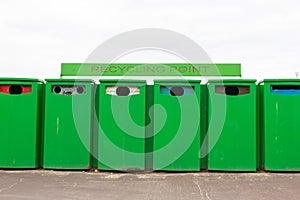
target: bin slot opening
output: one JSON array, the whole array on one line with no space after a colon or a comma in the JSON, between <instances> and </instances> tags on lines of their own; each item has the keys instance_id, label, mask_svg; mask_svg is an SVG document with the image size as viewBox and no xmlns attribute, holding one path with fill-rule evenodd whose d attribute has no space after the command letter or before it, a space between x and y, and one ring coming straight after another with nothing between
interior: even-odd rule
<instances>
[{"instance_id":1,"label":"bin slot opening","mask_svg":"<svg viewBox=\"0 0 300 200\"><path fill-rule=\"evenodd\" d=\"M109 95L118 96L129 96L136 95L140 94L140 87L138 86L106 86L105 89L105 93Z\"/></svg>"},{"instance_id":2,"label":"bin slot opening","mask_svg":"<svg viewBox=\"0 0 300 200\"><path fill-rule=\"evenodd\" d=\"M60 95L79 95L84 94L86 93L86 89L84 85L53 85L51 89L52 91L52 93Z\"/></svg>"},{"instance_id":3,"label":"bin slot opening","mask_svg":"<svg viewBox=\"0 0 300 200\"><path fill-rule=\"evenodd\" d=\"M160 86L160 94L172 96L184 96L194 94L194 87L192 86Z\"/></svg>"},{"instance_id":4,"label":"bin slot opening","mask_svg":"<svg viewBox=\"0 0 300 200\"><path fill-rule=\"evenodd\" d=\"M231 96L236 96L240 95L249 94L250 92L250 86L245 86L229 85L225 85L227 86L221 85L216 85L215 88L215 93L219 94L223 94Z\"/></svg>"},{"instance_id":5,"label":"bin slot opening","mask_svg":"<svg viewBox=\"0 0 300 200\"><path fill-rule=\"evenodd\" d=\"M300 94L300 85L271 85L270 90L271 93L287 95L291 95Z\"/></svg>"},{"instance_id":6,"label":"bin slot opening","mask_svg":"<svg viewBox=\"0 0 300 200\"><path fill-rule=\"evenodd\" d=\"M21 85L13 84L11 85L0 85L0 92L3 93L13 95L25 94L33 92L32 91L32 86L30 85Z\"/></svg>"}]
</instances>

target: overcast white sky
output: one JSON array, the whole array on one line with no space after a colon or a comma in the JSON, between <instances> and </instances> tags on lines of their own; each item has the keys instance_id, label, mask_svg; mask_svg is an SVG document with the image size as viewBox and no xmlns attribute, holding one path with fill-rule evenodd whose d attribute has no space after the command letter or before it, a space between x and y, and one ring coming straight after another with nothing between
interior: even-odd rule
<instances>
[{"instance_id":1,"label":"overcast white sky","mask_svg":"<svg viewBox=\"0 0 300 200\"><path fill-rule=\"evenodd\" d=\"M300 41L300 2L296 0L249 0L243 1L225 0L208 0L204 1L196 0L111 0L107 1L91 0L72 0L68 1L58 0L45 1L31 0L22 1L12 0L0 0L0 76L29 77L58 77L60 72L60 62L84 62L87 56L100 44L114 35L137 28L160 28L169 29L183 34L195 41L202 46L214 62L219 63L233 62L242 64L242 73L245 78L295 77L295 72L300 71L299 63ZM152 51L131 53L117 62L184 62L174 56L165 53Z\"/></svg>"}]
</instances>

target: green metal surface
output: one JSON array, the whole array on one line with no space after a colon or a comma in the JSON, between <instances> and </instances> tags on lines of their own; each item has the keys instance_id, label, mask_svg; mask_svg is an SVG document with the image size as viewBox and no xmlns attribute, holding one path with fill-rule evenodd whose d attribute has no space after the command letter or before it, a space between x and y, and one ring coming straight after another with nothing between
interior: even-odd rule
<instances>
[{"instance_id":1,"label":"green metal surface","mask_svg":"<svg viewBox=\"0 0 300 200\"><path fill-rule=\"evenodd\" d=\"M263 169L262 162L262 138L261 125L262 127L261 120L262 116L261 115L262 106L261 99L261 90L260 85L256 85L256 103L257 101L256 109L257 107L256 112L257 115L256 120L256 150L257 152L256 157L257 157L256 161L258 166L257 169Z\"/></svg>"},{"instance_id":2,"label":"green metal surface","mask_svg":"<svg viewBox=\"0 0 300 200\"><path fill-rule=\"evenodd\" d=\"M241 64L230 63L224 64L216 63L218 64L202 64L196 63L192 64L186 63L163 63L159 64L153 63L109 63L61 63L61 76L241 76Z\"/></svg>"},{"instance_id":3,"label":"green metal surface","mask_svg":"<svg viewBox=\"0 0 300 200\"><path fill-rule=\"evenodd\" d=\"M146 81L131 81L109 80L111 81L100 80L99 91L99 107L98 118L99 124L98 147L98 168L101 170L122 170L126 171L137 170L145 170L145 153L146 149L145 144L145 137L146 131L145 127L146 121ZM140 93L138 94L127 96L119 96L108 94L106 92L106 87L140 87Z\"/></svg>"},{"instance_id":4,"label":"green metal surface","mask_svg":"<svg viewBox=\"0 0 300 200\"><path fill-rule=\"evenodd\" d=\"M1 79L0 85L8 85L12 84L21 85L32 85L32 92L24 94L13 94L15 95L0 93L0 133L0 168L36 168L40 166L40 147L41 125L42 123L41 116L43 83L37 81L31 82L27 80L23 81L8 78L6 79Z\"/></svg>"},{"instance_id":5,"label":"green metal surface","mask_svg":"<svg viewBox=\"0 0 300 200\"><path fill-rule=\"evenodd\" d=\"M89 169L91 164L91 158L90 153L91 149L92 119L92 97L94 86L90 81L83 81L77 80L73 82L61 80L57 82L47 82L45 90L45 104L44 129L43 160L43 167L50 169ZM62 95L53 93L51 87L55 85L66 86L80 85L85 86L86 92L82 94L72 95Z\"/></svg>"},{"instance_id":6,"label":"green metal surface","mask_svg":"<svg viewBox=\"0 0 300 200\"><path fill-rule=\"evenodd\" d=\"M182 81L168 81L156 80L154 87L154 125L153 148L153 170L178 171L200 171L200 128L201 124L200 119L200 94L201 90L200 85L200 81L195 82L191 81L190 82ZM181 87L193 87L194 92L190 94L185 94L181 96L172 96L167 94L161 93L161 87L172 87L176 86Z\"/></svg>"},{"instance_id":7,"label":"green metal surface","mask_svg":"<svg viewBox=\"0 0 300 200\"><path fill-rule=\"evenodd\" d=\"M201 160L200 161L201 169L207 169L207 156L208 152L207 145L208 147L208 142L207 138L205 141L205 139L207 135L207 120L208 106L207 102L208 98L207 94L208 94L207 86L206 84L204 85L200 85L201 89L201 98L200 102L201 106L200 108L201 114L200 118L201 122L201 126L200 133L201 133L200 138L200 145L201 143L200 150L200 156Z\"/></svg>"},{"instance_id":8,"label":"green metal surface","mask_svg":"<svg viewBox=\"0 0 300 200\"><path fill-rule=\"evenodd\" d=\"M160 80L155 80L156 83L162 84L177 83L181 83L179 84L184 83L195 83L199 84L201 81L202 80L198 80L182 79L158 79Z\"/></svg>"},{"instance_id":9,"label":"green metal surface","mask_svg":"<svg viewBox=\"0 0 300 200\"><path fill-rule=\"evenodd\" d=\"M78 79L62 78L58 78L54 79L45 79L45 81L50 82L85 82L89 83L93 82L92 79Z\"/></svg>"},{"instance_id":10,"label":"green metal surface","mask_svg":"<svg viewBox=\"0 0 300 200\"><path fill-rule=\"evenodd\" d=\"M146 84L146 81L145 80L141 80L125 79L117 79L119 80L113 79L100 79L99 82L102 83L112 83L116 84L117 83L142 83Z\"/></svg>"},{"instance_id":11,"label":"green metal surface","mask_svg":"<svg viewBox=\"0 0 300 200\"><path fill-rule=\"evenodd\" d=\"M209 82L207 83L254 83L258 80L254 79L212 79L207 81Z\"/></svg>"},{"instance_id":12,"label":"green metal surface","mask_svg":"<svg viewBox=\"0 0 300 200\"><path fill-rule=\"evenodd\" d=\"M265 170L272 171L300 171L300 155L299 157L300 147L299 143L300 139L299 129L300 119L300 109L299 105L300 99L300 94L277 94L271 92L271 86L273 85L290 86L288 85L300 86L299 80L289 79L285 80L268 80L261 85L262 120L261 118L262 124L261 128L263 141L263 162ZM292 92L297 90L291 89Z\"/></svg>"},{"instance_id":13,"label":"green metal surface","mask_svg":"<svg viewBox=\"0 0 300 200\"><path fill-rule=\"evenodd\" d=\"M6 77L2 77L1 76L0 81L17 82L43 82L42 80L33 78L12 78Z\"/></svg>"},{"instance_id":14,"label":"green metal surface","mask_svg":"<svg viewBox=\"0 0 300 200\"><path fill-rule=\"evenodd\" d=\"M145 169L148 171L152 171L153 169L153 139L154 123L153 119L154 115L154 111L153 107L154 101L154 85L146 85L146 92L147 90L146 97L146 132L145 147L146 151L145 160Z\"/></svg>"},{"instance_id":15,"label":"green metal surface","mask_svg":"<svg viewBox=\"0 0 300 200\"><path fill-rule=\"evenodd\" d=\"M208 88L209 94L208 109L209 107L208 116L208 148L210 151L208 155L208 170L233 171L256 171L259 166L258 152L257 143L259 135L257 131L257 101L255 81L247 81L229 82L221 83L219 82L209 81ZM250 90L249 93L236 95L229 95L216 92L216 86L249 86Z\"/></svg>"},{"instance_id":16,"label":"green metal surface","mask_svg":"<svg viewBox=\"0 0 300 200\"><path fill-rule=\"evenodd\" d=\"M265 79L261 82L300 82L300 79Z\"/></svg>"}]
</instances>

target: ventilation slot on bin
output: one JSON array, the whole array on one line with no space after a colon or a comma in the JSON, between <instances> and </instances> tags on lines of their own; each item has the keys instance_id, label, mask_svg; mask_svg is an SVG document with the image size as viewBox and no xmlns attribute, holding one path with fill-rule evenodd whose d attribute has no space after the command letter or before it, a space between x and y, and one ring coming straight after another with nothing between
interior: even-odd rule
<instances>
[{"instance_id":1,"label":"ventilation slot on bin","mask_svg":"<svg viewBox=\"0 0 300 200\"><path fill-rule=\"evenodd\" d=\"M106 94L107 94L115 96L128 96L140 94L140 87L136 86L106 86Z\"/></svg>"},{"instance_id":2,"label":"ventilation slot on bin","mask_svg":"<svg viewBox=\"0 0 300 200\"><path fill-rule=\"evenodd\" d=\"M271 93L286 95L293 95L300 94L300 85L271 85L270 90Z\"/></svg>"},{"instance_id":3,"label":"ventilation slot on bin","mask_svg":"<svg viewBox=\"0 0 300 200\"><path fill-rule=\"evenodd\" d=\"M3 93L7 94L16 95L30 93L32 92L32 86L30 85L18 85L12 84L14 85L0 85L0 92Z\"/></svg>"},{"instance_id":4,"label":"ventilation slot on bin","mask_svg":"<svg viewBox=\"0 0 300 200\"><path fill-rule=\"evenodd\" d=\"M219 94L223 94L233 96L241 95L245 94L249 94L250 92L250 86L234 86L236 85L230 86L219 85L215 86L215 93Z\"/></svg>"},{"instance_id":5,"label":"ventilation slot on bin","mask_svg":"<svg viewBox=\"0 0 300 200\"><path fill-rule=\"evenodd\" d=\"M55 85L53 86L52 87L52 93L62 95L77 95L84 94L86 91L85 86L77 85L79 86L65 85Z\"/></svg>"},{"instance_id":6,"label":"ventilation slot on bin","mask_svg":"<svg viewBox=\"0 0 300 200\"><path fill-rule=\"evenodd\" d=\"M160 94L168 95L173 96L183 96L187 95L194 94L194 87L188 86L161 86L160 89Z\"/></svg>"}]
</instances>

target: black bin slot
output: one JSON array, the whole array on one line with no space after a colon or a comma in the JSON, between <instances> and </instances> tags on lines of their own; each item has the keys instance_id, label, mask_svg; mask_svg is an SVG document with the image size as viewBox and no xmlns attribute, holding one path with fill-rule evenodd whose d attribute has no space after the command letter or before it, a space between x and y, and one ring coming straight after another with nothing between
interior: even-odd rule
<instances>
[{"instance_id":1,"label":"black bin slot","mask_svg":"<svg viewBox=\"0 0 300 200\"><path fill-rule=\"evenodd\" d=\"M272 90L300 90L300 85L271 85Z\"/></svg>"},{"instance_id":2,"label":"black bin slot","mask_svg":"<svg viewBox=\"0 0 300 200\"><path fill-rule=\"evenodd\" d=\"M215 93L220 94L222 94L232 96L236 96L240 95L249 94L250 92L250 86L243 86L229 85L223 86L225 85L218 85L216 86L215 87Z\"/></svg>"},{"instance_id":3,"label":"black bin slot","mask_svg":"<svg viewBox=\"0 0 300 200\"><path fill-rule=\"evenodd\" d=\"M184 88L179 86L175 86L170 88L170 92L171 96L183 96L184 92Z\"/></svg>"},{"instance_id":4,"label":"black bin slot","mask_svg":"<svg viewBox=\"0 0 300 200\"><path fill-rule=\"evenodd\" d=\"M12 94L22 94L23 90L22 86L20 85L11 85L9 88L9 93Z\"/></svg>"}]
</instances>

